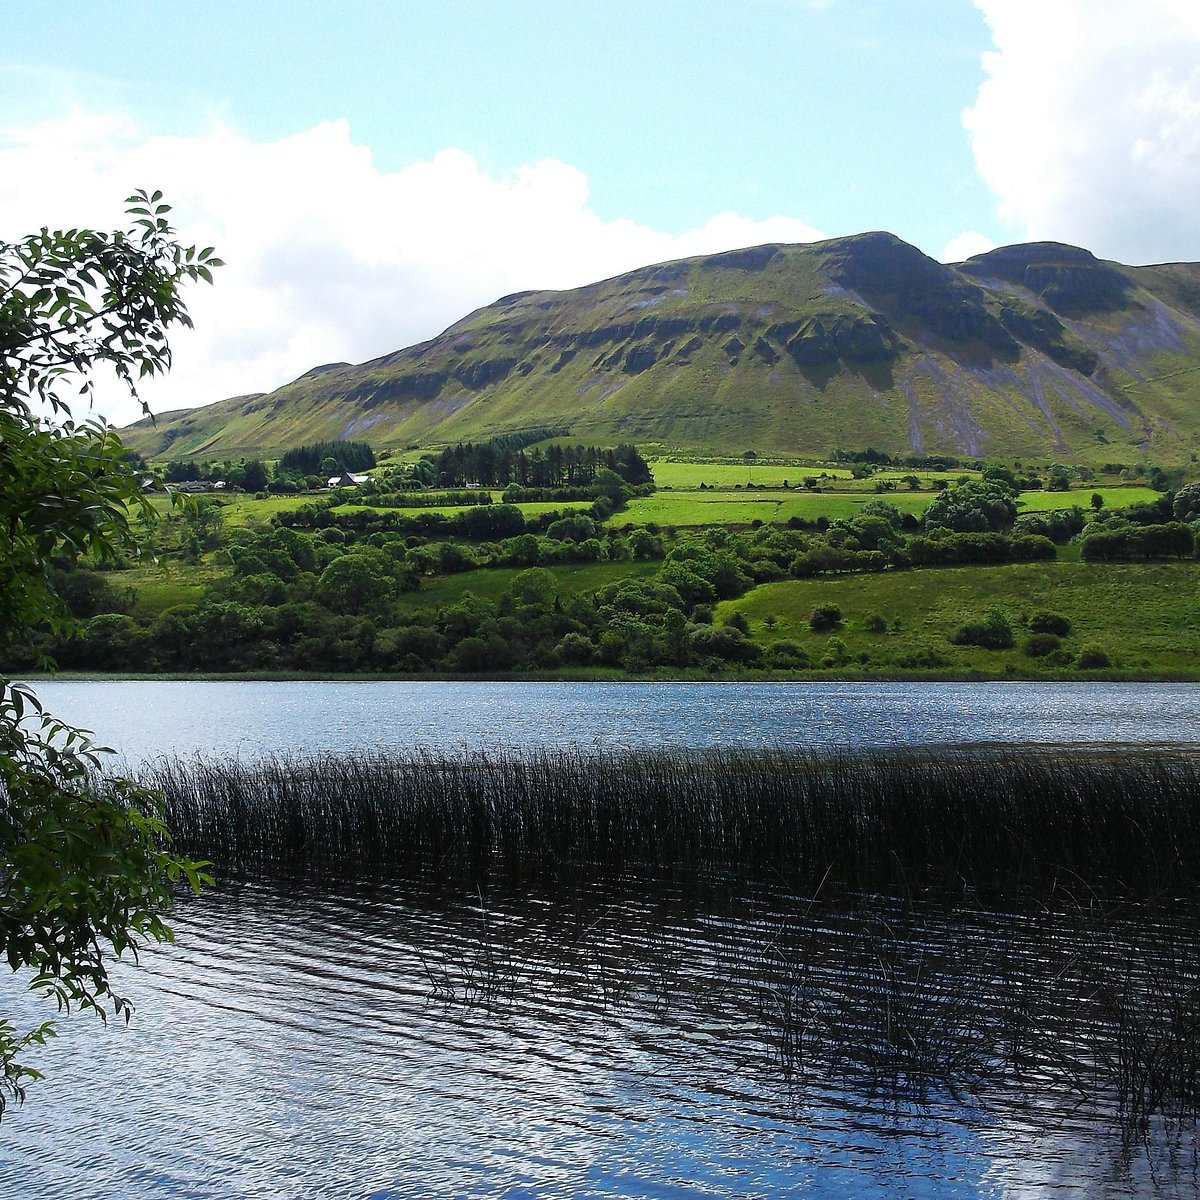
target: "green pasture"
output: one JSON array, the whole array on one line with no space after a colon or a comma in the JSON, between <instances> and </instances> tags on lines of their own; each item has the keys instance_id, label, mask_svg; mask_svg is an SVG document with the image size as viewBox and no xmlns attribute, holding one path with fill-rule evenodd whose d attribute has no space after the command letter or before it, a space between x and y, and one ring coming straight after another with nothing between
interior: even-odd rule
<instances>
[{"instance_id":1,"label":"green pasture","mask_svg":"<svg viewBox=\"0 0 1200 1200\"><path fill-rule=\"evenodd\" d=\"M735 484L771 487L800 486L806 476L822 476L843 480L851 480L850 469L795 463L762 463L695 461L679 461L671 459L652 459L648 461L657 488L697 489L702 484L720 489L732 488Z\"/></svg>"},{"instance_id":2,"label":"green pasture","mask_svg":"<svg viewBox=\"0 0 1200 1200\"><path fill-rule=\"evenodd\" d=\"M111 572L106 575L108 582L138 615L155 615L169 608L179 605L200 603L209 585L217 579L227 574L227 570L208 562L184 564L173 561L154 564L141 564L124 570Z\"/></svg>"},{"instance_id":3,"label":"green pasture","mask_svg":"<svg viewBox=\"0 0 1200 1200\"><path fill-rule=\"evenodd\" d=\"M922 513L932 500L931 493L868 493L746 492L719 492L660 493L631 501L625 509L610 517L609 524L620 527L626 524L689 527L716 525L750 525L754 520L781 525L794 516L811 522L823 516L829 519L848 518L857 514L868 501L882 498L903 512Z\"/></svg>"},{"instance_id":4,"label":"green pasture","mask_svg":"<svg viewBox=\"0 0 1200 1200\"><path fill-rule=\"evenodd\" d=\"M877 480L899 481L912 474L920 479L922 488L930 490L936 480L955 481L963 477L978 479L979 471L959 469L941 471L905 468L882 469L861 480L854 480L850 468L819 463L793 461L783 462L760 462L697 460L680 460L672 458L652 458L647 460L658 488L693 489L701 486L723 490L750 483L759 487L780 488L801 486L806 476L838 481L836 486L856 490L873 491Z\"/></svg>"},{"instance_id":5,"label":"green pasture","mask_svg":"<svg viewBox=\"0 0 1200 1200\"><path fill-rule=\"evenodd\" d=\"M231 528L242 527L254 522L265 522L278 513L293 511L305 505L313 503L318 497L312 494L284 495L269 495L261 500L251 494L218 492L211 493L166 495L156 494L150 497L150 504L161 517L182 511L183 506L191 500L216 503L222 511L224 524Z\"/></svg>"},{"instance_id":6,"label":"green pasture","mask_svg":"<svg viewBox=\"0 0 1200 1200\"><path fill-rule=\"evenodd\" d=\"M831 636L843 640L847 657L842 669L862 668L874 672L904 669L904 660L929 655L928 668L954 674L1033 675L1061 672L1061 666L1023 654L1024 623L1033 613L1052 612L1065 616L1073 627L1062 648L1073 657L1085 646L1097 646L1107 653L1118 671L1195 675L1200 656L1200 562L1120 563L1047 562L988 567L933 568L765 584L717 609L718 622L739 611L749 620L752 638L764 645L781 638L799 643L818 664L828 652ZM951 644L950 636L963 623L980 620L991 609L1001 609L1014 625L1016 647L1001 652ZM815 606L837 604L844 618L838 628L816 634L808 624ZM886 633L869 633L863 622L876 613L886 621Z\"/></svg>"},{"instance_id":7,"label":"green pasture","mask_svg":"<svg viewBox=\"0 0 1200 1200\"><path fill-rule=\"evenodd\" d=\"M689 527L716 525L746 526L757 520L781 525L794 516L807 521L849 519L857 515L868 501L882 500L904 513L920 516L932 502L936 493L901 490L880 493L873 490L860 492L730 491L659 493L631 501L626 509L613 515L608 523L620 527L626 524ZM1157 499L1160 493L1139 485L1076 489L1068 492L1029 491L1021 493L1017 504L1021 512L1042 512L1079 507L1090 508L1092 493L1100 493L1106 508L1114 509Z\"/></svg>"},{"instance_id":8,"label":"green pasture","mask_svg":"<svg viewBox=\"0 0 1200 1200\"><path fill-rule=\"evenodd\" d=\"M688 527L712 525L749 525L754 521L782 524L794 516L810 522L822 516L830 520L852 518L869 500L882 499L904 512L921 515L936 494L930 491L913 492L902 487L894 491L876 492L875 481L901 478L900 472L880 472L868 480L853 480L840 468L835 491L808 492L781 488L784 477L797 488L802 477L798 468L783 466L754 466L756 489L728 487L703 492L685 479L705 480L702 474L714 466L735 483L745 483L746 468L729 463L665 462L665 466L678 473L677 492L662 492L635 500L608 521L619 528L625 524ZM1092 494L1099 494L1108 510L1156 500L1159 494L1145 485L1120 486L1082 487L1067 492L1031 491L1022 493L1017 503L1021 512L1042 512L1073 507L1090 508ZM212 497L220 507L227 528L243 527L310 504L321 497L311 495L272 495L262 499L246 494L216 494ZM411 516L428 513L452 516L474 506L386 507L364 503L339 504L335 512L392 511ZM533 518L555 511L568 512L589 508L589 501L540 502L517 504L524 517ZM161 516L177 510L170 497L152 496L151 504ZM778 490L758 491L758 486L768 487L769 472L779 475ZM932 473L919 473L923 481L936 477ZM480 499L490 494L495 502L498 495L480 491ZM657 477L660 463L653 466Z\"/></svg>"},{"instance_id":9,"label":"green pasture","mask_svg":"<svg viewBox=\"0 0 1200 1200\"><path fill-rule=\"evenodd\" d=\"M875 481L884 480L899 482L910 476L916 476L921 482L921 488L930 488L935 481L943 481L953 483L965 477L969 480L979 480L982 472L963 468L944 470L935 470L908 468L889 468L875 471L865 482L871 486Z\"/></svg>"},{"instance_id":10,"label":"green pasture","mask_svg":"<svg viewBox=\"0 0 1200 1200\"><path fill-rule=\"evenodd\" d=\"M1076 505L1090 510L1092 494L1101 495L1104 508L1120 508L1139 503L1150 503L1159 499L1162 494L1146 486L1120 486L1082 487L1068 492L1054 491L1036 491L1022 492L1018 500L1018 507L1021 512L1043 512L1067 509Z\"/></svg>"}]
</instances>

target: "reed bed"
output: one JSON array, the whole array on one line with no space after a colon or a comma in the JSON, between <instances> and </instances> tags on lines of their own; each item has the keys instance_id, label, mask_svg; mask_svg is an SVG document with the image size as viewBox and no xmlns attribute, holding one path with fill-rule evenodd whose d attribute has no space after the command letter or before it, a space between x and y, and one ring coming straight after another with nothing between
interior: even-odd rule
<instances>
[{"instance_id":1,"label":"reed bed","mask_svg":"<svg viewBox=\"0 0 1200 1200\"><path fill-rule=\"evenodd\" d=\"M279 757L254 762L161 760L143 770L144 781L162 792L178 848L236 875L364 878L418 871L447 877L618 878L632 873L717 874L772 882L810 895L823 887L904 895L933 890L984 896L1098 892L1158 896L1200 879L1200 759L1185 751L1081 752L1030 747L839 753L764 751L593 753L569 751L517 754Z\"/></svg>"}]
</instances>

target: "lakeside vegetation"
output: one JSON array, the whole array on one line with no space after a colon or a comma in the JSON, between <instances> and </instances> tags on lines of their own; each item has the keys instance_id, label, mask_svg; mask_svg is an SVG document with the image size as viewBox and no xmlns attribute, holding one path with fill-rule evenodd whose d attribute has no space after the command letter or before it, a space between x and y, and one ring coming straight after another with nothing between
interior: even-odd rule
<instances>
[{"instance_id":1,"label":"lakeside vegetation","mask_svg":"<svg viewBox=\"0 0 1200 1200\"><path fill-rule=\"evenodd\" d=\"M1037 899L1062 891L1128 899L1151 898L1191 884L1200 872L1200 767L1191 753L1129 750L1108 754L1010 746L1002 748L817 752L719 750L700 753L660 750L607 754L565 750L528 754L282 757L258 762L160 760L142 769L143 782L164 794L165 813L180 848L233 875L370 879L431 870L443 879L619 880L631 872L705 874L814 894L824 888L835 894Z\"/></svg>"},{"instance_id":2,"label":"lakeside vegetation","mask_svg":"<svg viewBox=\"0 0 1200 1200\"><path fill-rule=\"evenodd\" d=\"M1197 565L1200 489L1184 471L1115 463L1096 469L845 452L829 463L659 457L646 460L633 445L606 449L573 444L560 430L539 429L489 442L375 461L367 445L346 443L345 462L374 464L350 486L338 442L306 447L276 462L168 463L165 474L202 494L151 499L156 517L137 526L141 554L54 573L54 589L82 627L74 639L36 635L8 651L7 670L32 670L45 655L74 671L546 676L824 674L978 677L1196 677L1200 653ZM240 478L270 490L231 492Z\"/></svg>"},{"instance_id":3,"label":"lakeside vegetation","mask_svg":"<svg viewBox=\"0 0 1200 1200\"><path fill-rule=\"evenodd\" d=\"M451 914L446 923L413 922L431 1002L519 1013L534 995L553 1006L563 988L608 1012L647 1002L696 1040L695 1053L721 1054L709 1030L756 1029L784 1081L837 1080L868 1100L975 1096L991 1104L1057 1094L1140 1140L1200 1115L1200 1032L1194 1000L1200 920L1189 886L1200 863L1195 755L1163 752L1079 753L1032 747L819 754L752 751L372 757L357 755L259 761L157 762L144 777L166 797L166 814L183 847L216 861L224 884L380 897L397 888L409 904Z\"/></svg>"}]
</instances>

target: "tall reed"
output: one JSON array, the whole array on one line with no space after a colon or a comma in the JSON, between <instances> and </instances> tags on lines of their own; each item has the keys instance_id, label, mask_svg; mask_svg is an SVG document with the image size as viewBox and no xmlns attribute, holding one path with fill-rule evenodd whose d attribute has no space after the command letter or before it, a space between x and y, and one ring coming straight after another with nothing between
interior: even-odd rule
<instances>
[{"instance_id":1,"label":"tall reed","mask_svg":"<svg viewBox=\"0 0 1200 1200\"><path fill-rule=\"evenodd\" d=\"M931 890L981 894L1111 891L1149 895L1193 885L1200 876L1200 759L1181 751L1101 753L1013 748L843 753L765 751L477 754L456 757L351 755L269 759L257 762L161 760L144 771L145 781L164 792L167 818L181 851L209 859L225 871L245 875L373 876L419 870L471 878L497 873L553 879L571 872L615 877L632 872L716 873L775 882L809 893L823 885L849 890L906 894Z\"/></svg>"}]
</instances>

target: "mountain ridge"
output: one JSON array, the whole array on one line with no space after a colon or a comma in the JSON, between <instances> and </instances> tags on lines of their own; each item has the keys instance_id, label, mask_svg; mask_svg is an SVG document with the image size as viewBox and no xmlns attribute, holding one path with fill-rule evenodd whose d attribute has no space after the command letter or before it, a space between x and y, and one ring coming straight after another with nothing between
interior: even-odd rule
<instances>
[{"instance_id":1,"label":"mountain ridge","mask_svg":"<svg viewBox=\"0 0 1200 1200\"><path fill-rule=\"evenodd\" d=\"M1037 242L999 248L955 264L940 264L890 233L877 231L808 244L775 243L649 265L572 290L515 292L468 314L434 337L360 364L323 363L273 392L234 397L203 408L163 413L122 430L126 443L150 457L270 456L291 445L338 436L370 441L378 448L435 445L533 427L564 427L584 442L634 441L667 449L821 455L870 445L891 452L1098 460L1152 454L1169 461L1187 456L1200 438L1200 264L1172 263L1130 268L1060 242Z\"/></svg>"}]
</instances>

